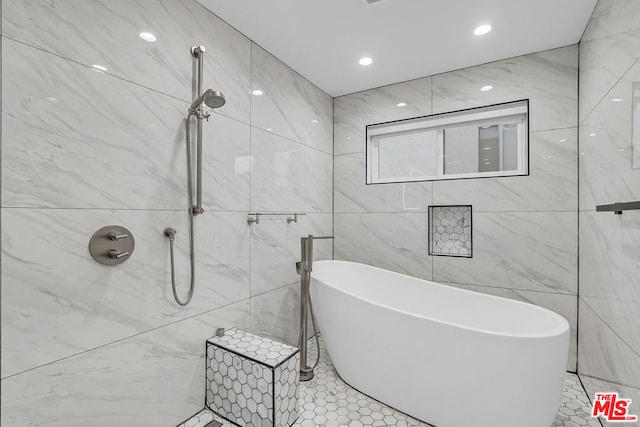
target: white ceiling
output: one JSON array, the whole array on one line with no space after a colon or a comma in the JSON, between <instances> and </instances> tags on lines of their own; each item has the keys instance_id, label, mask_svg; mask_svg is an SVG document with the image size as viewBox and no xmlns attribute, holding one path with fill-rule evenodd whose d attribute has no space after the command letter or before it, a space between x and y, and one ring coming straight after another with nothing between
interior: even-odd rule
<instances>
[{"instance_id":1,"label":"white ceiling","mask_svg":"<svg viewBox=\"0 0 640 427\"><path fill-rule=\"evenodd\" d=\"M319 87L334 97L367 89L530 53L575 44L580 40L597 0L383 0L370 4L363 0L197 0L203 5ZM480 24L491 24L494 30L483 36L475 36L472 31ZM370 56L374 62L368 67L359 66L358 61L363 56Z\"/></svg>"}]
</instances>

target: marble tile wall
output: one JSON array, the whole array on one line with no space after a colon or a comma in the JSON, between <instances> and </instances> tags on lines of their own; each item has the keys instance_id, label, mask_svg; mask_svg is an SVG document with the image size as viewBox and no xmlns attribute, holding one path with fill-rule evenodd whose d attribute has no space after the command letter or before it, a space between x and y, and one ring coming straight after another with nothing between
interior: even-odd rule
<instances>
[{"instance_id":1,"label":"marble tile wall","mask_svg":"<svg viewBox=\"0 0 640 427\"><path fill-rule=\"evenodd\" d=\"M173 426L203 406L204 342L219 327L236 326L297 344L299 305L295 261L299 260L299 237L309 234L332 234L333 103L331 98L193 0L106 1L64 0L52 2L1 1L2 16L2 389L1 425L132 426L142 423ZM186 112L195 91L193 59L188 49L195 44L206 45L204 86L223 91L228 101L204 123L204 215L196 217L196 289L192 302L182 309L172 300L168 243L161 233L167 225L177 229L176 259L179 294L187 293L189 277L185 127ZM89 238L99 228L110 223L128 227L137 239L133 257L117 268L96 264L87 251ZM297 223L288 224L285 217L265 217L258 226L246 224L248 212L303 212ZM333 243L323 242L316 246L317 258L332 258ZM137 35L144 30L157 35L156 43L145 42ZM263 96L250 95L258 87Z\"/></svg>"},{"instance_id":2,"label":"marble tile wall","mask_svg":"<svg viewBox=\"0 0 640 427\"><path fill-rule=\"evenodd\" d=\"M620 215L596 211L596 205L640 200L640 169L632 169L632 104L633 84L640 80L640 3L633 0L600 0L591 18L580 45L580 145L579 149L580 223L580 261L579 352L578 371L590 395L603 390L616 391L626 398L631 398L633 413L639 413L640 386L640 211L627 211Z\"/></svg>"},{"instance_id":3,"label":"marble tile wall","mask_svg":"<svg viewBox=\"0 0 640 427\"><path fill-rule=\"evenodd\" d=\"M578 241L578 167L577 163L578 115L578 45L514 58L339 97L334 100L334 138L336 258L367 263L430 280L451 283L474 290L526 301L554 309L570 320L572 331L572 351L568 366L569 371L576 371ZM516 100L530 99L530 176L374 185L365 185L365 125ZM469 205L474 205L473 258L429 257L427 247L427 209L429 205ZM486 85L493 85L493 90L485 92L479 90ZM399 102L407 103L406 107L396 107Z\"/></svg>"}]
</instances>

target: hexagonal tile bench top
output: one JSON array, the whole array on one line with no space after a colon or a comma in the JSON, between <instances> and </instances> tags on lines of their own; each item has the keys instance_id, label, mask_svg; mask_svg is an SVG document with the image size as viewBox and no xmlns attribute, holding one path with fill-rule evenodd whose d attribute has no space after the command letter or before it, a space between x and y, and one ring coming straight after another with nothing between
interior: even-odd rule
<instances>
[{"instance_id":1,"label":"hexagonal tile bench top","mask_svg":"<svg viewBox=\"0 0 640 427\"><path fill-rule=\"evenodd\" d=\"M298 418L299 378L299 352L298 348L233 328L226 331L223 336L217 336L207 340L207 373L206 406L216 414L240 426L277 427L291 426Z\"/></svg>"}]
</instances>

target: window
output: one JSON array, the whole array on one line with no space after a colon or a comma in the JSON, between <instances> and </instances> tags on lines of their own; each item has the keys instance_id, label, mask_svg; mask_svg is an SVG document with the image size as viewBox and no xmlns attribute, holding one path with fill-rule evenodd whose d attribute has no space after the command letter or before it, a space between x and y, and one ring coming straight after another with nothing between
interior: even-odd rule
<instances>
[{"instance_id":1,"label":"window","mask_svg":"<svg viewBox=\"0 0 640 427\"><path fill-rule=\"evenodd\" d=\"M509 103L367 126L367 184L486 177L528 175L528 99Z\"/></svg>"}]
</instances>

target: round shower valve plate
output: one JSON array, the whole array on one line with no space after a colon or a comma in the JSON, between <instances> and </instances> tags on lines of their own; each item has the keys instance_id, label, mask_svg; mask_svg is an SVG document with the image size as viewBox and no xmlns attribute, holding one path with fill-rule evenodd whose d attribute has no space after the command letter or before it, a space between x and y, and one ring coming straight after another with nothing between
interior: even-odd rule
<instances>
[{"instance_id":1,"label":"round shower valve plate","mask_svg":"<svg viewBox=\"0 0 640 427\"><path fill-rule=\"evenodd\" d=\"M135 241L133 236L129 230L123 227L115 225L111 225L102 228L95 232L91 238L89 245L89 251L94 260L101 264L111 266L120 264L130 258L135 248Z\"/></svg>"}]
</instances>

